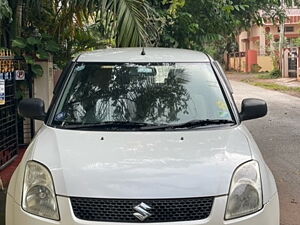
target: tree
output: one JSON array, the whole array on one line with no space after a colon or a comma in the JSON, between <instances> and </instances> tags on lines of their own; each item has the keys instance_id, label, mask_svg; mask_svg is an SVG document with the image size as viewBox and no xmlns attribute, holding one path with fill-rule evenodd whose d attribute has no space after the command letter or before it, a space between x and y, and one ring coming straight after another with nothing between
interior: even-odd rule
<instances>
[{"instance_id":1,"label":"tree","mask_svg":"<svg viewBox=\"0 0 300 225\"><path fill-rule=\"evenodd\" d=\"M12 11L7 1L8 0L1 0L0 3L0 23L1 27L0 32L0 47L2 46L6 46L8 41L7 40L5 29L5 25L12 17Z\"/></svg>"},{"instance_id":2,"label":"tree","mask_svg":"<svg viewBox=\"0 0 300 225\"><path fill-rule=\"evenodd\" d=\"M185 2L184 7L179 7L175 15L166 14L162 14L166 21L165 26L160 36L160 46L187 48L205 51L215 56L222 56L225 50L230 51L230 49L235 48L236 37L239 32L244 29L248 29L252 24L262 25L265 19L271 20L274 22L282 20L285 16L285 11L281 8L280 1L276 0L212 0L208 1L204 0L190 0ZM293 2L289 0L285 2L288 6Z\"/></svg>"},{"instance_id":3,"label":"tree","mask_svg":"<svg viewBox=\"0 0 300 225\"><path fill-rule=\"evenodd\" d=\"M253 24L261 25L266 18L275 21L281 21L285 15L279 0L172 0L83 0L79 1L69 0L1 0L0 9L1 14L0 19L1 26L0 31L0 46L10 48L13 40L20 36L26 39L31 37L39 38L47 35L60 46L58 52L54 53L55 61L60 65L79 52L109 46L115 47L136 46L161 46L187 48L204 51L219 57L226 50L235 49L235 36L243 29L247 29ZM285 0L286 5L290 5L295 1Z\"/></svg>"},{"instance_id":4,"label":"tree","mask_svg":"<svg viewBox=\"0 0 300 225\"><path fill-rule=\"evenodd\" d=\"M2 25L0 34L2 42L0 42L2 47L11 48L11 42L19 37L26 38L33 37L42 41L43 36L47 36L60 45L59 51L54 55L57 61L63 63L73 55L78 52L94 48L100 48L107 45L116 46L142 46L150 43L156 38L157 34L155 23L155 13L147 1L141 0L85 0L81 1L65 0L0 0L6 3L0 6L0 10L4 12L0 20Z\"/></svg>"}]
</instances>

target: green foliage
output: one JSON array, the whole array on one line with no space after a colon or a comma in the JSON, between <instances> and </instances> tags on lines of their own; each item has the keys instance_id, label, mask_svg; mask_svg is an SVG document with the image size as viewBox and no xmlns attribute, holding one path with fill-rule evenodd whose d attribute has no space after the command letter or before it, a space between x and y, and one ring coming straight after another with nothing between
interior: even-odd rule
<instances>
[{"instance_id":1,"label":"green foliage","mask_svg":"<svg viewBox=\"0 0 300 225\"><path fill-rule=\"evenodd\" d=\"M149 43L156 38L156 32L155 28L153 24L146 15L149 13L154 13L146 1L136 0L119 0L116 5L117 19L117 36L116 40L117 46L125 47L126 46L142 46L147 43ZM109 9L113 9L112 5Z\"/></svg>"},{"instance_id":2,"label":"green foliage","mask_svg":"<svg viewBox=\"0 0 300 225\"><path fill-rule=\"evenodd\" d=\"M261 69L262 67L257 64L253 64L251 68L251 72L254 73L258 73Z\"/></svg>"},{"instance_id":3,"label":"green foliage","mask_svg":"<svg viewBox=\"0 0 300 225\"><path fill-rule=\"evenodd\" d=\"M5 18L11 18L12 14L12 11L9 5L7 0L1 0L0 3L0 20L1 20Z\"/></svg>"},{"instance_id":4,"label":"green foliage","mask_svg":"<svg viewBox=\"0 0 300 225\"><path fill-rule=\"evenodd\" d=\"M39 45L38 40L30 38L31 36L35 37L41 34L48 34L53 41L44 46L43 50L36 51L35 57L43 58L47 57L45 52L54 52L54 60L61 68L74 55L82 51L87 51L93 49L103 48L109 46L116 47L152 45L157 39L156 13L148 2L144 0L84 0L80 1L66 0L26 0L18 1L10 0L1 0L0 11L0 15L10 15L14 18L12 23L6 19L0 18L1 27L0 30L0 45L11 49L12 40L15 40L13 44L15 48L21 49L26 48L27 44L35 45ZM2 5L2 1L4 1L12 13L2 13L5 8ZM29 38L26 43L26 46L22 46L25 42L19 43L18 37ZM57 52L53 43L57 43L59 47Z\"/></svg>"},{"instance_id":5,"label":"green foliage","mask_svg":"<svg viewBox=\"0 0 300 225\"><path fill-rule=\"evenodd\" d=\"M170 15L175 16L176 16L177 13L180 8L184 7L185 3L185 0L163 0L162 3L164 5L169 5L168 12Z\"/></svg>"},{"instance_id":6,"label":"green foliage","mask_svg":"<svg viewBox=\"0 0 300 225\"><path fill-rule=\"evenodd\" d=\"M161 45L194 49L203 50L204 45L212 41L219 41L226 35L232 36L234 29L236 29L236 25L232 19L234 11L239 11L241 15L247 9L248 11L248 6L244 4L235 4L232 2L217 0L208 1L202 0L191 0L186 2L185 6L178 10L177 16L173 17L167 16L167 20L165 32L161 36Z\"/></svg>"},{"instance_id":7,"label":"green foliage","mask_svg":"<svg viewBox=\"0 0 300 225\"><path fill-rule=\"evenodd\" d=\"M293 40L293 45L296 47L300 47L300 38L297 38Z\"/></svg>"},{"instance_id":8,"label":"green foliage","mask_svg":"<svg viewBox=\"0 0 300 225\"><path fill-rule=\"evenodd\" d=\"M254 76L257 78L260 79L273 79L270 75L270 73L260 72L262 73L260 73Z\"/></svg>"},{"instance_id":9,"label":"green foliage","mask_svg":"<svg viewBox=\"0 0 300 225\"><path fill-rule=\"evenodd\" d=\"M36 63L37 60L48 60L50 54L55 54L59 49L59 45L54 42L49 35L41 35L41 36L35 37L31 36L27 38L18 37L12 41L12 46L16 53L20 54L18 55L23 55L27 63L31 65L31 69L33 73L37 76L42 76L43 74L43 70L41 66Z\"/></svg>"},{"instance_id":10,"label":"green foliage","mask_svg":"<svg viewBox=\"0 0 300 225\"><path fill-rule=\"evenodd\" d=\"M271 46L268 48L266 48L266 52L271 56L274 70L272 71L279 71L279 64L280 66L279 59L279 42L274 42L274 36L271 34L267 35L266 36L266 40L273 43L273 46ZM287 47L288 45L286 37L283 41L283 47Z\"/></svg>"},{"instance_id":11,"label":"green foliage","mask_svg":"<svg viewBox=\"0 0 300 225\"><path fill-rule=\"evenodd\" d=\"M159 46L195 49L210 53L215 57L221 59L225 51L236 50L236 35L243 29L247 29L253 24L261 25L266 18L276 21L284 19L285 11L280 6L280 1L276 0L168 0L84 0L77 1L71 0L24 0L20 1L10 0L0 0L0 46L11 48L12 39L14 48L23 49L28 45L35 46L44 45L35 38L41 34L48 34L53 42L49 42L41 49L36 49L33 58L45 59L48 53L53 53L55 62L61 67L73 56L83 51L107 47L147 46ZM20 42L17 37L27 38L26 42ZM285 0L287 5L292 4L292 0ZM263 8L264 14L260 13Z\"/></svg>"},{"instance_id":12,"label":"green foliage","mask_svg":"<svg viewBox=\"0 0 300 225\"><path fill-rule=\"evenodd\" d=\"M258 86L267 89L279 91L286 92L295 92L299 93L300 91L300 87L291 87L274 83L272 82L265 82L255 81L247 80L243 80L243 82L245 82L255 86Z\"/></svg>"},{"instance_id":13,"label":"green foliage","mask_svg":"<svg viewBox=\"0 0 300 225\"><path fill-rule=\"evenodd\" d=\"M24 39L22 38L18 38L12 41L12 47L17 48L24 49L26 47L26 43Z\"/></svg>"},{"instance_id":14,"label":"green foliage","mask_svg":"<svg viewBox=\"0 0 300 225\"><path fill-rule=\"evenodd\" d=\"M242 29L247 29L254 24L262 25L265 19L277 22L285 17L285 12L280 6L280 1L276 0L195 0L185 1L185 5L178 8L175 15L171 15L165 10L161 15L165 22L162 25L160 36L159 46L186 48L200 50L212 54L218 59L222 59L225 51L229 52L237 50L236 37ZM162 5L156 4L156 8L162 9ZM285 4L290 5L292 1L288 0ZM263 14L261 10L265 10Z\"/></svg>"},{"instance_id":15,"label":"green foliage","mask_svg":"<svg viewBox=\"0 0 300 225\"><path fill-rule=\"evenodd\" d=\"M33 37L28 37L26 40L27 43L31 46L39 45L41 43L41 39Z\"/></svg>"},{"instance_id":16,"label":"green foliage","mask_svg":"<svg viewBox=\"0 0 300 225\"><path fill-rule=\"evenodd\" d=\"M279 78L282 77L281 71L280 70L275 68L276 69L273 69L270 73L270 78L273 79Z\"/></svg>"},{"instance_id":17,"label":"green foliage","mask_svg":"<svg viewBox=\"0 0 300 225\"><path fill-rule=\"evenodd\" d=\"M31 69L35 75L36 74L38 76L42 76L43 74L43 68L38 64L33 64L31 68Z\"/></svg>"},{"instance_id":18,"label":"green foliage","mask_svg":"<svg viewBox=\"0 0 300 225\"><path fill-rule=\"evenodd\" d=\"M0 0L0 48L3 47L8 47L4 44L7 43L7 38L4 36L5 32L5 25L6 23L10 23L12 19L12 11L10 6L9 5L7 0ZM4 38L1 38L2 37Z\"/></svg>"}]
</instances>

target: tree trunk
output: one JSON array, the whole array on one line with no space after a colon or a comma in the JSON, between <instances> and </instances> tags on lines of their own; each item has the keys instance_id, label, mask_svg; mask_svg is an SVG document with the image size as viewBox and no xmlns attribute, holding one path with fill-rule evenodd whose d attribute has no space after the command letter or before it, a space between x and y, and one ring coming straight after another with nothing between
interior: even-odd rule
<instances>
[{"instance_id":1,"label":"tree trunk","mask_svg":"<svg viewBox=\"0 0 300 225\"><path fill-rule=\"evenodd\" d=\"M13 9L13 21L11 29L11 35L10 39L12 40L16 38L17 37L21 36L22 27L22 23L23 7L23 0L17 0L14 8Z\"/></svg>"}]
</instances>

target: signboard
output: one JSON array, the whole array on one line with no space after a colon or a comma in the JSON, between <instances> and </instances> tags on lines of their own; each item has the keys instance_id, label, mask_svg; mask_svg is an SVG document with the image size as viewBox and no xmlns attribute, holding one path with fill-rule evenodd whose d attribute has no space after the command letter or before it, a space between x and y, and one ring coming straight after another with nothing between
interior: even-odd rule
<instances>
[{"instance_id":1,"label":"signboard","mask_svg":"<svg viewBox=\"0 0 300 225\"><path fill-rule=\"evenodd\" d=\"M13 77L13 73L11 72L0 72L0 79L3 80L1 79L6 80L11 80Z\"/></svg>"},{"instance_id":2,"label":"signboard","mask_svg":"<svg viewBox=\"0 0 300 225\"><path fill-rule=\"evenodd\" d=\"M15 80L25 80L25 71L23 70L16 70L15 73Z\"/></svg>"},{"instance_id":3,"label":"signboard","mask_svg":"<svg viewBox=\"0 0 300 225\"><path fill-rule=\"evenodd\" d=\"M14 71L16 70L15 66L14 57L13 53L9 50L0 50L0 80L12 80L14 75Z\"/></svg>"},{"instance_id":4,"label":"signboard","mask_svg":"<svg viewBox=\"0 0 300 225\"><path fill-rule=\"evenodd\" d=\"M0 105L4 105L5 103L5 80L1 79L0 82Z\"/></svg>"}]
</instances>

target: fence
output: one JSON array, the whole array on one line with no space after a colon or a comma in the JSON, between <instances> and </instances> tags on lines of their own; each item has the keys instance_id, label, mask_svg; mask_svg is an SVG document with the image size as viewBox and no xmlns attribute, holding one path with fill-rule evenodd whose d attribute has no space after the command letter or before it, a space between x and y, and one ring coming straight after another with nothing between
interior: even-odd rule
<instances>
[{"instance_id":1,"label":"fence","mask_svg":"<svg viewBox=\"0 0 300 225\"><path fill-rule=\"evenodd\" d=\"M31 136L31 129L32 125L31 121L25 121L17 115L17 105L22 96L21 94L17 92L16 87L23 83L22 93L25 93L29 91L28 84L27 80L16 81L15 76L17 71L22 71L27 72L27 65L25 61L21 58L16 58L11 51L7 50L0 50L0 169L4 167L17 156L18 152L18 144L25 144L29 143ZM23 129L27 126L27 130Z\"/></svg>"},{"instance_id":2,"label":"fence","mask_svg":"<svg viewBox=\"0 0 300 225\"><path fill-rule=\"evenodd\" d=\"M15 80L13 77L14 63L13 61L14 57L9 50L2 50L0 53L0 98L1 96L0 103L0 168L3 167L17 155L18 151L17 126L16 103L15 92Z\"/></svg>"},{"instance_id":3,"label":"fence","mask_svg":"<svg viewBox=\"0 0 300 225\"><path fill-rule=\"evenodd\" d=\"M232 70L240 72L247 72L247 68L246 53L244 52L237 52L233 53L230 53L229 56L229 64L228 66L229 70Z\"/></svg>"},{"instance_id":4,"label":"fence","mask_svg":"<svg viewBox=\"0 0 300 225\"><path fill-rule=\"evenodd\" d=\"M272 57L270 56L257 55L257 51L253 50L249 50L246 52L237 52L228 54L228 68L229 70L233 70L239 72L269 72L273 70L273 64Z\"/></svg>"}]
</instances>

